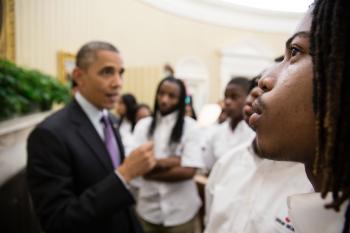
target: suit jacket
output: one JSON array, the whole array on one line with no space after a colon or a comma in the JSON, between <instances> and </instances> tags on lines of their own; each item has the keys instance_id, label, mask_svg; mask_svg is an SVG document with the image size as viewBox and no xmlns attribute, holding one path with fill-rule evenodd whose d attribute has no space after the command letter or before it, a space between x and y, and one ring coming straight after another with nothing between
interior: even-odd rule
<instances>
[{"instance_id":1,"label":"suit jacket","mask_svg":"<svg viewBox=\"0 0 350 233\"><path fill-rule=\"evenodd\" d=\"M27 148L28 153L27 176L30 193L43 230L48 233L89 232L107 233L111 232L120 233L142 232L140 225L135 216L132 209L134 199L123 183L115 173L107 150L105 145L85 113L74 99L69 105L46 119L33 130L29 137ZM124 154L119 133L115 129L115 134L123 160Z\"/></svg>"}]
</instances>

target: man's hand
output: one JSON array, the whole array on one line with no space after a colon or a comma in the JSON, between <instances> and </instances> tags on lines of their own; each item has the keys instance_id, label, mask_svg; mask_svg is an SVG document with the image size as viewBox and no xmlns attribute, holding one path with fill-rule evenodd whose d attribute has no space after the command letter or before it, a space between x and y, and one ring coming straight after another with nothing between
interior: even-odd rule
<instances>
[{"instance_id":1,"label":"man's hand","mask_svg":"<svg viewBox=\"0 0 350 233\"><path fill-rule=\"evenodd\" d=\"M128 182L134 178L145 174L154 168L156 164L156 160L154 156L153 146L153 142L148 142L133 150L129 156L128 155L122 164L122 165L117 168L117 170L122 177L123 177L126 182Z\"/></svg>"}]
</instances>

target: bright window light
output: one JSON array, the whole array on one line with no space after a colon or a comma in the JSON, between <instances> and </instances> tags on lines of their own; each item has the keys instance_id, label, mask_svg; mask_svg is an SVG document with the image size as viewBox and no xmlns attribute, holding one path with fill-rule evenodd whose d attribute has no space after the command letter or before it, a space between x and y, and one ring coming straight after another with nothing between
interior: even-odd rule
<instances>
[{"instance_id":1,"label":"bright window light","mask_svg":"<svg viewBox=\"0 0 350 233\"><path fill-rule=\"evenodd\" d=\"M288 0L222 0L222 1L239 5L255 8L269 10L275 11L292 12L305 12L314 0L292 0L294 1Z\"/></svg>"}]
</instances>

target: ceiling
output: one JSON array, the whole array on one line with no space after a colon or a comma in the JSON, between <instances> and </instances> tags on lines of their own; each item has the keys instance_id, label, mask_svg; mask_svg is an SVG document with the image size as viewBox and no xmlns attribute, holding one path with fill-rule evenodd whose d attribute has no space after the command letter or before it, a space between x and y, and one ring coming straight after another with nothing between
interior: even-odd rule
<instances>
[{"instance_id":1,"label":"ceiling","mask_svg":"<svg viewBox=\"0 0 350 233\"><path fill-rule=\"evenodd\" d=\"M202 22L223 26L248 30L260 31L265 32L290 33L293 31L312 0L263 0L265 1L257 0L175 0L138 0L158 9L183 17Z\"/></svg>"}]
</instances>

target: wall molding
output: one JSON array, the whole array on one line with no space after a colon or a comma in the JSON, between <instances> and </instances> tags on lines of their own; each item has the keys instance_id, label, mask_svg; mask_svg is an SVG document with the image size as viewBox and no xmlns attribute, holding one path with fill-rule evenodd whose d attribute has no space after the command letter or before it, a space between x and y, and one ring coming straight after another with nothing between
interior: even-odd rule
<instances>
[{"instance_id":1,"label":"wall molding","mask_svg":"<svg viewBox=\"0 0 350 233\"><path fill-rule=\"evenodd\" d=\"M50 112L38 113L22 117L20 117L1 122L0 125L0 186L13 176L23 169L26 165L27 159L26 147L27 143L27 138L32 129L40 122L46 117L54 111L48 111Z\"/></svg>"}]
</instances>

